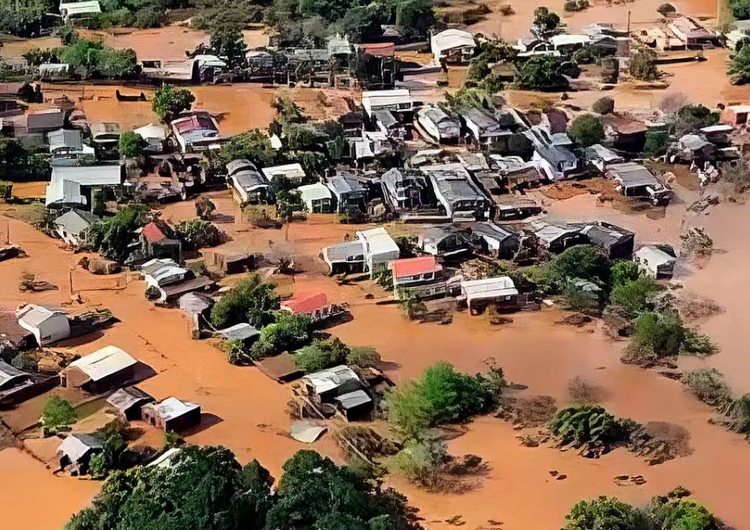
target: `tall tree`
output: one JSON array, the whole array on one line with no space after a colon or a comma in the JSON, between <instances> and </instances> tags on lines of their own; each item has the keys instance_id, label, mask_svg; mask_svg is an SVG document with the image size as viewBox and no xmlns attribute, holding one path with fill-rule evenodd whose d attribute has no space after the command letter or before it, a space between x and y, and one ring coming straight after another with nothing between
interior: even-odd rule
<instances>
[{"instance_id":1,"label":"tall tree","mask_svg":"<svg viewBox=\"0 0 750 530\"><path fill-rule=\"evenodd\" d=\"M237 26L226 23L213 30L210 37L210 47L214 53L225 61L230 68L243 65L245 60L245 56L247 49L242 33Z\"/></svg>"},{"instance_id":2,"label":"tall tree","mask_svg":"<svg viewBox=\"0 0 750 530\"><path fill-rule=\"evenodd\" d=\"M162 122L169 123L178 117L181 112L190 109L195 100L193 93L189 89L176 88L172 85L166 84L161 86L157 89L152 101L152 110Z\"/></svg>"}]
</instances>

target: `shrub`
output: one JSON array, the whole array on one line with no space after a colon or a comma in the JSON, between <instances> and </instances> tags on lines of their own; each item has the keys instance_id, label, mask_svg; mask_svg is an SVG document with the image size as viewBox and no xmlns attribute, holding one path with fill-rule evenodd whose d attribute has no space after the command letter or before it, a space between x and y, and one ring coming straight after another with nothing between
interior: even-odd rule
<instances>
[{"instance_id":1,"label":"shrub","mask_svg":"<svg viewBox=\"0 0 750 530\"><path fill-rule=\"evenodd\" d=\"M222 244L226 239L226 234L211 222L198 219L193 219L180 222L174 229L177 237L183 244L186 250L191 250L213 247Z\"/></svg>"},{"instance_id":2,"label":"shrub","mask_svg":"<svg viewBox=\"0 0 750 530\"><path fill-rule=\"evenodd\" d=\"M597 100L592 106L593 112L603 115L607 114L611 114L614 110L615 106L615 102L613 98L606 96Z\"/></svg>"},{"instance_id":3,"label":"shrub","mask_svg":"<svg viewBox=\"0 0 750 530\"><path fill-rule=\"evenodd\" d=\"M648 130L645 135L644 153L649 156L660 156L666 153L669 142L669 133L665 130Z\"/></svg>"},{"instance_id":4,"label":"shrub","mask_svg":"<svg viewBox=\"0 0 750 530\"><path fill-rule=\"evenodd\" d=\"M750 0L729 0L728 4L734 18L738 20L744 20L750 18Z\"/></svg>"},{"instance_id":5,"label":"shrub","mask_svg":"<svg viewBox=\"0 0 750 530\"><path fill-rule=\"evenodd\" d=\"M597 499L580 501L574 506L565 518L567 522L564 530L597 530L601 529L614 530L640 530L648 527L643 524L641 512L632 506L617 499L602 496Z\"/></svg>"},{"instance_id":6,"label":"shrub","mask_svg":"<svg viewBox=\"0 0 750 530\"><path fill-rule=\"evenodd\" d=\"M607 287L610 278L611 262L598 248L590 245L578 245L567 249L557 257L551 266L552 271L557 274L559 278L566 279L571 279L578 278L593 282L600 286Z\"/></svg>"},{"instance_id":7,"label":"shrub","mask_svg":"<svg viewBox=\"0 0 750 530\"><path fill-rule=\"evenodd\" d=\"M610 297L610 302L614 305L618 306L627 317L635 317L642 312L648 309L651 302L655 294L659 292L660 288L656 281L651 277L643 276L633 280L628 281L613 288Z\"/></svg>"},{"instance_id":8,"label":"shrub","mask_svg":"<svg viewBox=\"0 0 750 530\"><path fill-rule=\"evenodd\" d=\"M294 361L297 367L305 372L310 373L345 364L348 357L351 353L350 349L338 338L333 337L329 339L316 341L309 345L304 347L296 352L294 356Z\"/></svg>"},{"instance_id":9,"label":"shrub","mask_svg":"<svg viewBox=\"0 0 750 530\"><path fill-rule=\"evenodd\" d=\"M542 6L535 9L533 25L535 33L542 39L546 39L561 32L564 27L559 16L555 13L549 10L547 7Z\"/></svg>"},{"instance_id":10,"label":"shrub","mask_svg":"<svg viewBox=\"0 0 750 530\"><path fill-rule=\"evenodd\" d=\"M280 313L274 323L268 325L261 330L260 338L253 345L250 350L251 357L256 360L279 354L285 351L294 351L309 343L311 339L312 321L307 317L285 313Z\"/></svg>"},{"instance_id":11,"label":"shrub","mask_svg":"<svg viewBox=\"0 0 750 530\"><path fill-rule=\"evenodd\" d=\"M741 434L750 435L750 394L746 394L733 402L729 408L727 415L727 423L730 429Z\"/></svg>"},{"instance_id":12,"label":"shrub","mask_svg":"<svg viewBox=\"0 0 750 530\"><path fill-rule=\"evenodd\" d=\"M273 312L280 308L280 300L275 291L275 285L263 282L259 274L254 273L239 282L221 297L213 307L211 313L211 321L214 326L221 329L243 322L248 322L254 326L261 327L275 321Z\"/></svg>"},{"instance_id":13,"label":"shrub","mask_svg":"<svg viewBox=\"0 0 750 530\"><path fill-rule=\"evenodd\" d=\"M72 405L69 401L53 395L46 402L42 412L41 421L45 435L51 435L67 429L71 425L77 421L77 415Z\"/></svg>"},{"instance_id":14,"label":"shrub","mask_svg":"<svg viewBox=\"0 0 750 530\"><path fill-rule=\"evenodd\" d=\"M629 72L632 77L638 80L645 81L655 81L659 79L659 73L656 64L656 53L649 49L640 49L631 55L629 66Z\"/></svg>"},{"instance_id":15,"label":"shrub","mask_svg":"<svg viewBox=\"0 0 750 530\"><path fill-rule=\"evenodd\" d=\"M685 337L686 330L677 312L672 310L661 312L644 312L635 321L633 334L631 338L631 345L643 351L654 354L658 358L675 356L679 354Z\"/></svg>"},{"instance_id":16,"label":"shrub","mask_svg":"<svg viewBox=\"0 0 750 530\"><path fill-rule=\"evenodd\" d=\"M745 160L741 159L732 163L727 162L720 165L721 179L725 182L730 183L736 193L744 193L750 186L750 168Z\"/></svg>"},{"instance_id":17,"label":"shrub","mask_svg":"<svg viewBox=\"0 0 750 530\"><path fill-rule=\"evenodd\" d=\"M658 13L665 17L669 17L673 15L677 12L676 8L672 4L666 3L660 5L657 9Z\"/></svg>"},{"instance_id":18,"label":"shrub","mask_svg":"<svg viewBox=\"0 0 750 530\"><path fill-rule=\"evenodd\" d=\"M603 141L605 137L604 127L601 120L598 116L591 114L584 114L576 118L569 127L568 132L570 136L576 143L582 147L588 147L592 145L597 144Z\"/></svg>"},{"instance_id":19,"label":"shrub","mask_svg":"<svg viewBox=\"0 0 750 530\"><path fill-rule=\"evenodd\" d=\"M582 405L592 404L598 402L598 392L595 386L580 376L576 376L569 380L567 389L569 395L573 402Z\"/></svg>"},{"instance_id":20,"label":"shrub","mask_svg":"<svg viewBox=\"0 0 750 530\"><path fill-rule=\"evenodd\" d=\"M565 63L564 59L560 57L548 56L537 56L529 59L521 66L516 77L516 83L519 89L524 90L564 90L568 88L569 84L568 80L562 75L561 71Z\"/></svg>"},{"instance_id":21,"label":"shrub","mask_svg":"<svg viewBox=\"0 0 750 530\"><path fill-rule=\"evenodd\" d=\"M711 406L719 408L723 408L731 402L731 390L724 380L723 375L717 370L713 368L705 368L691 371L683 374L681 381L690 391L694 395L701 401Z\"/></svg>"},{"instance_id":22,"label":"shrub","mask_svg":"<svg viewBox=\"0 0 750 530\"><path fill-rule=\"evenodd\" d=\"M718 112L714 112L701 104L686 104L677 111L675 121L675 133L679 136L696 132L705 127L718 124L719 116Z\"/></svg>"},{"instance_id":23,"label":"shrub","mask_svg":"<svg viewBox=\"0 0 750 530\"><path fill-rule=\"evenodd\" d=\"M565 288L564 295L567 309L580 312L591 315L599 315L602 309L600 297L598 293L584 290L571 283Z\"/></svg>"},{"instance_id":24,"label":"shrub","mask_svg":"<svg viewBox=\"0 0 750 530\"><path fill-rule=\"evenodd\" d=\"M135 12L133 23L135 27L142 29L159 28L165 26L169 23L168 17L164 11L159 10L154 7L147 6Z\"/></svg>"},{"instance_id":25,"label":"shrub","mask_svg":"<svg viewBox=\"0 0 750 530\"><path fill-rule=\"evenodd\" d=\"M230 364L241 366L249 364L252 358L251 357L245 343L240 340L230 340L225 343L225 346L227 354L227 359Z\"/></svg>"},{"instance_id":26,"label":"shrub","mask_svg":"<svg viewBox=\"0 0 750 530\"><path fill-rule=\"evenodd\" d=\"M444 443L423 440L408 440L397 454L388 459L388 469L402 473L409 480L423 487L432 488L438 487L441 481L440 468L446 457L447 452Z\"/></svg>"},{"instance_id":27,"label":"shrub","mask_svg":"<svg viewBox=\"0 0 750 530\"><path fill-rule=\"evenodd\" d=\"M144 152L144 149L148 144L141 136L133 131L125 131L120 135L119 142L119 152L121 157L126 158L137 158L143 156Z\"/></svg>"},{"instance_id":28,"label":"shrub","mask_svg":"<svg viewBox=\"0 0 750 530\"><path fill-rule=\"evenodd\" d=\"M611 269L610 283L612 287L620 286L632 281L637 280L641 275L638 265L634 261L620 260L614 263Z\"/></svg>"},{"instance_id":29,"label":"shrub","mask_svg":"<svg viewBox=\"0 0 750 530\"><path fill-rule=\"evenodd\" d=\"M614 444L626 441L632 431L636 428L637 424L631 420L619 419L610 414L601 406L586 405L563 408L556 413L550 425L550 431L564 445L573 444L577 447L585 445L605 445Z\"/></svg>"}]
</instances>

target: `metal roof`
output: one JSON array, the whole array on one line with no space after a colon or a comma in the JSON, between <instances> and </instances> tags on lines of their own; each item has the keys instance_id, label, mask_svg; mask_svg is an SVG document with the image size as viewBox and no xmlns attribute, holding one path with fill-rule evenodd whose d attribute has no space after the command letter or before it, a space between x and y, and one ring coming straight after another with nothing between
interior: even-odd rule
<instances>
[{"instance_id":1,"label":"metal roof","mask_svg":"<svg viewBox=\"0 0 750 530\"><path fill-rule=\"evenodd\" d=\"M475 299L479 299L496 298L504 296L513 296L518 295L518 291L510 277L501 277L464 281L461 282L461 287L469 302Z\"/></svg>"},{"instance_id":2,"label":"metal roof","mask_svg":"<svg viewBox=\"0 0 750 530\"><path fill-rule=\"evenodd\" d=\"M623 159L620 155L609 149L600 144L595 144L586 148L586 157L590 159L594 158L598 158L605 162L605 163L617 161L622 161Z\"/></svg>"},{"instance_id":3,"label":"metal roof","mask_svg":"<svg viewBox=\"0 0 750 530\"><path fill-rule=\"evenodd\" d=\"M296 188L300 192L300 196L303 202L310 202L316 200L332 199L332 195L331 192L327 186L321 183L316 183L314 184L306 185Z\"/></svg>"},{"instance_id":4,"label":"metal roof","mask_svg":"<svg viewBox=\"0 0 750 530\"><path fill-rule=\"evenodd\" d=\"M655 176L645 167L639 164L630 162L619 164L613 164L607 168L607 175L619 181L625 187L633 187L654 185L658 185L659 183Z\"/></svg>"},{"instance_id":5,"label":"metal roof","mask_svg":"<svg viewBox=\"0 0 750 530\"><path fill-rule=\"evenodd\" d=\"M364 194L366 191L358 180L344 176L337 175L328 179L328 186L331 191L339 197L340 197L344 194Z\"/></svg>"},{"instance_id":6,"label":"metal roof","mask_svg":"<svg viewBox=\"0 0 750 530\"><path fill-rule=\"evenodd\" d=\"M101 8L98 0L89 0L85 1L68 3L59 3L59 11L62 15L65 10L65 16L68 17L75 15L101 13Z\"/></svg>"},{"instance_id":7,"label":"metal roof","mask_svg":"<svg viewBox=\"0 0 750 530\"><path fill-rule=\"evenodd\" d=\"M90 166L52 166L51 181L62 180L66 180L76 182L83 186L117 185L121 183L122 179L121 164L114 164Z\"/></svg>"},{"instance_id":8,"label":"metal roof","mask_svg":"<svg viewBox=\"0 0 750 530\"><path fill-rule=\"evenodd\" d=\"M359 378L353 370L347 366L342 365L306 375L303 379L311 386L312 386L317 394L321 394L343 387L344 385L353 384L358 387L360 382Z\"/></svg>"},{"instance_id":9,"label":"metal roof","mask_svg":"<svg viewBox=\"0 0 750 530\"><path fill-rule=\"evenodd\" d=\"M471 177L463 165L459 163L451 164L440 164L424 166L420 168L430 179L437 192L449 202L464 200L476 201L481 200L487 200L483 194L478 191L471 181Z\"/></svg>"},{"instance_id":10,"label":"metal roof","mask_svg":"<svg viewBox=\"0 0 750 530\"><path fill-rule=\"evenodd\" d=\"M18 369L2 360L0 360L0 390L10 387L28 378L29 374Z\"/></svg>"},{"instance_id":11,"label":"metal roof","mask_svg":"<svg viewBox=\"0 0 750 530\"><path fill-rule=\"evenodd\" d=\"M372 403L371 397L363 390L359 389L351 392L340 395L334 398L344 410L349 410L359 406Z\"/></svg>"},{"instance_id":12,"label":"metal roof","mask_svg":"<svg viewBox=\"0 0 750 530\"><path fill-rule=\"evenodd\" d=\"M281 303L281 308L285 309L297 314L308 314L323 308L328 305L328 296L324 293L295 293L291 298Z\"/></svg>"},{"instance_id":13,"label":"metal roof","mask_svg":"<svg viewBox=\"0 0 750 530\"><path fill-rule=\"evenodd\" d=\"M169 258L163 258L159 259L153 259L146 262L142 265L140 269L143 275L150 275L154 273L163 267L171 265L176 266L178 265L173 259Z\"/></svg>"},{"instance_id":14,"label":"metal roof","mask_svg":"<svg viewBox=\"0 0 750 530\"><path fill-rule=\"evenodd\" d=\"M403 105L409 105L413 104L413 99L408 89L394 89L392 90L368 91L362 92L362 105L368 114L372 116L373 110L378 110L378 107L398 106Z\"/></svg>"},{"instance_id":15,"label":"metal roof","mask_svg":"<svg viewBox=\"0 0 750 530\"><path fill-rule=\"evenodd\" d=\"M61 315L67 317L66 313L64 311L56 309L51 309L40 305L28 304L17 311L16 313L19 323L23 322L25 324L31 327L38 327L46 321Z\"/></svg>"},{"instance_id":16,"label":"metal roof","mask_svg":"<svg viewBox=\"0 0 750 530\"><path fill-rule=\"evenodd\" d=\"M587 236L592 243L603 247L608 248L627 239L634 239L635 234L632 232L617 226L604 222L597 222L585 226L581 229L581 233Z\"/></svg>"},{"instance_id":17,"label":"metal roof","mask_svg":"<svg viewBox=\"0 0 750 530\"><path fill-rule=\"evenodd\" d=\"M649 245L642 247L635 252L635 255L640 259L648 262L648 264L658 267L660 265L677 262L676 258L663 251L657 247Z\"/></svg>"},{"instance_id":18,"label":"metal roof","mask_svg":"<svg viewBox=\"0 0 750 530\"><path fill-rule=\"evenodd\" d=\"M363 241L357 240L327 246L322 249L326 261L330 263L335 262L342 262L364 260L365 249L365 245Z\"/></svg>"},{"instance_id":19,"label":"metal roof","mask_svg":"<svg viewBox=\"0 0 750 530\"><path fill-rule=\"evenodd\" d=\"M67 232L71 234L79 234L86 230L93 224L102 220L100 218L88 212L80 210L72 209L54 220L55 226L61 227Z\"/></svg>"},{"instance_id":20,"label":"metal roof","mask_svg":"<svg viewBox=\"0 0 750 530\"><path fill-rule=\"evenodd\" d=\"M241 170L246 170L248 169L257 171L257 166L253 163L246 159L236 159L226 164L226 167L228 176L231 176Z\"/></svg>"},{"instance_id":21,"label":"metal roof","mask_svg":"<svg viewBox=\"0 0 750 530\"><path fill-rule=\"evenodd\" d=\"M67 456L72 464L76 464L91 451L98 451L103 449L103 443L97 438L90 434L76 433L67 436L58 447L58 452Z\"/></svg>"},{"instance_id":22,"label":"metal roof","mask_svg":"<svg viewBox=\"0 0 750 530\"><path fill-rule=\"evenodd\" d=\"M261 173L256 170L245 169L233 174L231 178L232 178L236 186L247 191L253 191L257 189L268 187L270 184L266 178Z\"/></svg>"},{"instance_id":23,"label":"metal roof","mask_svg":"<svg viewBox=\"0 0 750 530\"><path fill-rule=\"evenodd\" d=\"M477 126L482 134L487 135L493 133L505 132L502 127L498 119L488 110L481 108L471 108L462 112L461 115L465 120L470 122Z\"/></svg>"},{"instance_id":24,"label":"metal roof","mask_svg":"<svg viewBox=\"0 0 750 530\"><path fill-rule=\"evenodd\" d=\"M106 400L107 403L117 409L120 413L124 413L133 406L142 403L150 402L154 401L154 398L145 392L134 386L119 389L110 395Z\"/></svg>"},{"instance_id":25,"label":"metal roof","mask_svg":"<svg viewBox=\"0 0 750 530\"><path fill-rule=\"evenodd\" d=\"M204 294L192 292L193 293L188 293L180 297L178 303L181 310L186 313L201 313L211 308L215 303L212 298Z\"/></svg>"},{"instance_id":26,"label":"metal roof","mask_svg":"<svg viewBox=\"0 0 750 530\"><path fill-rule=\"evenodd\" d=\"M541 240L548 244L566 235L574 235L580 233L580 227L550 224L543 222L532 222L530 225L534 234Z\"/></svg>"},{"instance_id":27,"label":"metal roof","mask_svg":"<svg viewBox=\"0 0 750 530\"><path fill-rule=\"evenodd\" d=\"M156 414L163 420L168 421L180 417L197 409L200 410L200 406L196 404L188 402L184 402L175 397L170 397L165 399L161 402L147 405L147 408L155 410Z\"/></svg>"},{"instance_id":28,"label":"metal roof","mask_svg":"<svg viewBox=\"0 0 750 530\"><path fill-rule=\"evenodd\" d=\"M463 47L467 47L476 48L476 43L473 36L470 32L458 29L448 29L436 34L431 37L431 48L434 54L440 56L447 50Z\"/></svg>"},{"instance_id":29,"label":"metal roof","mask_svg":"<svg viewBox=\"0 0 750 530\"><path fill-rule=\"evenodd\" d=\"M110 345L77 360L72 362L67 368L73 367L77 368L87 375L93 381L97 381L129 368L137 364L136 360L123 350L115 346Z\"/></svg>"},{"instance_id":30,"label":"metal roof","mask_svg":"<svg viewBox=\"0 0 750 530\"><path fill-rule=\"evenodd\" d=\"M400 250L397 244L383 227L379 227L373 229L356 232L357 239L364 243L365 249L368 254L383 254L392 252L399 253Z\"/></svg>"},{"instance_id":31,"label":"metal roof","mask_svg":"<svg viewBox=\"0 0 750 530\"><path fill-rule=\"evenodd\" d=\"M285 177L291 179L296 179L300 180L306 177L304 170L299 162L290 164L262 168L262 173L268 180L272 180L277 177Z\"/></svg>"},{"instance_id":32,"label":"metal roof","mask_svg":"<svg viewBox=\"0 0 750 530\"><path fill-rule=\"evenodd\" d=\"M240 323L227 328L215 331L216 334L226 340L238 340L243 341L260 335L260 331L248 323Z\"/></svg>"},{"instance_id":33,"label":"metal roof","mask_svg":"<svg viewBox=\"0 0 750 530\"><path fill-rule=\"evenodd\" d=\"M441 270L442 266L438 264L435 256L430 255L396 260L391 262L391 269L394 278L400 278L437 272Z\"/></svg>"},{"instance_id":34,"label":"metal roof","mask_svg":"<svg viewBox=\"0 0 750 530\"><path fill-rule=\"evenodd\" d=\"M82 135L80 129L57 129L59 130L49 132L47 136L50 152L65 148L73 150L82 150Z\"/></svg>"},{"instance_id":35,"label":"metal roof","mask_svg":"<svg viewBox=\"0 0 750 530\"><path fill-rule=\"evenodd\" d=\"M486 238L490 238L497 241L502 241L517 234L503 227L491 222L483 222L477 224L472 227L472 232Z\"/></svg>"}]
</instances>

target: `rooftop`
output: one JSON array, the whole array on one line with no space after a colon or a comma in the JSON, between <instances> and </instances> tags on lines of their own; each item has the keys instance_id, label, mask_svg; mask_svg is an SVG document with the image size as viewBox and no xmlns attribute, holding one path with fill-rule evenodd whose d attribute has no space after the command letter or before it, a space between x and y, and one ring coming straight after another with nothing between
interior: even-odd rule
<instances>
[{"instance_id":1,"label":"rooftop","mask_svg":"<svg viewBox=\"0 0 750 530\"><path fill-rule=\"evenodd\" d=\"M425 256L396 260L391 262L391 268L394 278L401 278L437 272L441 270L442 266L436 260L435 256Z\"/></svg>"},{"instance_id":2,"label":"rooftop","mask_svg":"<svg viewBox=\"0 0 750 530\"><path fill-rule=\"evenodd\" d=\"M21 308L15 313L19 321L33 327L36 327L48 320L59 315L67 315L64 311L58 309L54 309L39 305L33 304L27 304Z\"/></svg>"},{"instance_id":3,"label":"rooftop","mask_svg":"<svg viewBox=\"0 0 750 530\"><path fill-rule=\"evenodd\" d=\"M371 254L381 254L391 252L401 252L397 244L383 227L379 227L371 229L357 232L356 233L357 238L364 243L366 251Z\"/></svg>"},{"instance_id":4,"label":"rooftop","mask_svg":"<svg viewBox=\"0 0 750 530\"><path fill-rule=\"evenodd\" d=\"M248 323L240 323L230 327L215 331L216 334L226 340L238 340L243 341L260 335L260 331Z\"/></svg>"},{"instance_id":5,"label":"rooftop","mask_svg":"<svg viewBox=\"0 0 750 530\"><path fill-rule=\"evenodd\" d=\"M72 362L67 368L75 367L87 375L93 381L97 381L136 365L137 361L123 350L115 346L110 345L79 359Z\"/></svg>"},{"instance_id":6,"label":"rooftop","mask_svg":"<svg viewBox=\"0 0 750 530\"><path fill-rule=\"evenodd\" d=\"M170 397L163 400L162 402L148 405L149 408L153 408L162 420L167 421L180 417L193 411L200 408L200 406L196 404L188 402L184 402L174 397Z\"/></svg>"},{"instance_id":7,"label":"rooftop","mask_svg":"<svg viewBox=\"0 0 750 530\"><path fill-rule=\"evenodd\" d=\"M639 164L631 162L615 164L609 166L607 170L607 174L621 183L624 187L633 187L653 185L658 185L659 183L655 176L645 167Z\"/></svg>"},{"instance_id":8,"label":"rooftop","mask_svg":"<svg viewBox=\"0 0 750 530\"><path fill-rule=\"evenodd\" d=\"M0 390L8 388L28 378L29 374L18 369L2 360L0 360Z\"/></svg>"},{"instance_id":9,"label":"rooftop","mask_svg":"<svg viewBox=\"0 0 750 530\"><path fill-rule=\"evenodd\" d=\"M136 404L150 402L154 401L154 398L145 392L134 386L119 389L110 395L106 400L107 403L115 408L121 413L123 413Z\"/></svg>"},{"instance_id":10,"label":"rooftop","mask_svg":"<svg viewBox=\"0 0 750 530\"><path fill-rule=\"evenodd\" d=\"M345 410L350 410L359 406L372 403L371 397L363 390L359 389L351 392L340 395L333 399Z\"/></svg>"},{"instance_id":11,"label":"rooftop","mask_svg":"<svg viewBox=\"0 0 750 530\"><path fill-rule=\"evenodd\" d=\"M324 293L296 293L291 298L281 303L281 307L297 314L304 314L311 313L328 305L328 296Z\"/></svg>"},{"instance_id":12,"label":"rooftop","mask_svg":"<svg viewBox=\"0 0 750 530\"><path fill-rule=\"evenodd\" d=\"M503 296L513 296L518 295L518 291L515 286L511 278L503 276L504 277L489 278L476 280L462 281L461 288L466 295L468 300L487 298L495 298Z\"/></svg>"},{"instance_id":13,"label":"rooftop","mask_svg":"<svg viewBox=\"0 0 750 530\"><path fill-rule=\"evenodd\" d=\"M640 247L635 253L640 259L648 261L649 265L653 265L656 266L675 262L676 258L657 247L652 245Z\"/></svg>"},{"instance_id":14,"label":"rooftop","mask_svg":"<svg viewBox=\"0 0 750 530\"><path fill-rule=\"evenodd\" d=\"M339 366L309 374L303 378L314 388L316 393L320 394L325 393L343 386L350 382L354 382L358 386L360 381L359 378L353 370L347 366Z\"/></svg>"}]
</instances>

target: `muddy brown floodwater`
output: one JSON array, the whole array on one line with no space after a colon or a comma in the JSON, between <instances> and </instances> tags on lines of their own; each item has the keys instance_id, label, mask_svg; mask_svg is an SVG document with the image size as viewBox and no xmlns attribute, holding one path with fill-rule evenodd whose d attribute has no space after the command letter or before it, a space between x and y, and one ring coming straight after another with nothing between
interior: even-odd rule
<instances>
[{"instance_id":1,"label":"muddy brown floodwater","mask_svg":"<svg viewBox=\"0 0 750 530\"><path fill-rule=\"evenodd\" d=\"M449 443L452 453L477 453L490 463L491 471L472 490L460 495L428 494L394 477L387 478L421 509L427 528L441 528L446 520L460 514L469 528L495 526L490 521L502 521L504 530L552 530L562 526L564 515L576 501L607 493L638 504L682 484L737 530L750 529L750 506L746 503L745 475L750 466L750 445L737 435L707 423L712 411L687 394L679 383L650 372L619 363L623 343L606 340L596 324L579 329L555 324L561 315L554 310L512 315L513 323L492 328L485 318L458 313L450 326L406 322L397 306L376 304L388 294L368 283L340 286L324 274L316 257L321 246L342 240L353 227L331 224L328 216L313 216L309 222L292 224L289 230L262 231L232 221L235 209L227 192L213 194L222 228L234 238L226 247L294 257L307 271L294 277L290 291L325 291L333 301L350 303L354 319L331 330L349 344L376 346L386 362L387 373L398 383L414 377L437 360L449 360L460 370L474 372L486 369L485 360L493 357L512 381L528 385L527 394L550 395L564 406L568 380L578 375L605 389L603 403L612 413L642 422L663 420L688 429L692 454L653 467L622 449L594 461L545 447L529 448L520 445L511 426L495 418L480 418L470 424L467 433ZM159 399L172 395L200 403L206 415L201 429L186 436L191 443L226 445L244 462L257 458L278 477L284 460L304 446L288 437L289 420L285 412L289 390L263 376L257 369L234 367L209 342L189 340L186 322L178 310L154 308L143 296L143 282L133 281L124 291L83 291L85 307L99 305L111 308L121 323L75 348L85 355L107 344L116 344L153 368L157 374L139 386ZM708 362L724 370L738 390L747 390L748 363L740 338L731 332L748 319L744 302L748 289L741 266L750 250L750 234L734 228L749 218L750 206L722 205L701 221L727 253L715 256L704 270L681 272L680 280L698 293L709 292L727 311L704 324L723 350ZM0 453L0 482L14 481L13 502L3 511L17 527L52 530L94 496L97 484L55 477L24 453L10 448ZM31 257L0 263L0 304L9 309L24 300L60 304L67 300L68 269L78 257L57 247L58 242L17 221L10 221L12 242L22 244ZM607 219L644 231L643 239L676 241L685 204L679 200L658 220L597 206L593 196L581 196L548 206L553 215ZM15 280L25 270L62 287L60 291L30 295L18 294ZM35 497L41 489L55 500L55 510L18 510L22 499ZM176 203L165 208L164 217L177 220L194 216L192 203ZM311 447L342 463L344 457L328 435ZM612 479L620 474L643 475L647 481L643 486L617 486ZM73 274L76 288L89 284L81 273ZM564 481L553 480L548 473L554 469L568 476ZM687 203L691 195L680 189L679 193Z\"/></svg>"}]
</instances>

